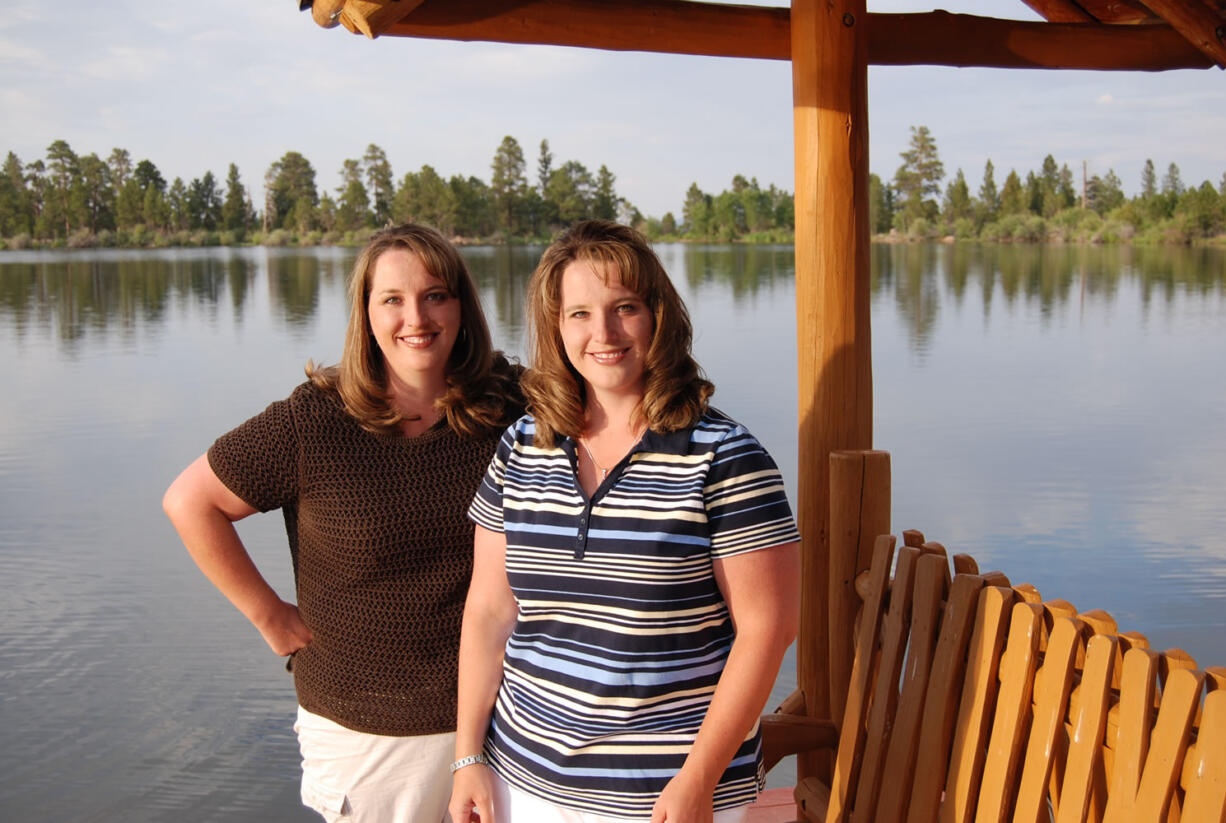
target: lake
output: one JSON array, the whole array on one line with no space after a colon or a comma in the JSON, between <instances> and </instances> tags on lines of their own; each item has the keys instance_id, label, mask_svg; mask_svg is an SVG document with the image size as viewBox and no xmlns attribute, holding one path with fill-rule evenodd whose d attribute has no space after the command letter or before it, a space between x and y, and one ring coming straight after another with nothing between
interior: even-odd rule
<instances>
[{"instance_id":1,"label":"lake","mask_svg":"<svg viewBox=\"0 0 1226 823\"><path fill-rule=\"evenodd\" d=\"M32 821L310 821L297 799L298 753L290 727L294 704L291 679L254 630L197 571L159 508L166 484L217 436L291 391L308 359L336 362L346 321L344 285L355 250L258 248L145 251L7 252L0 262L0 570L7 590L0 604L0 807L6 819ZM873 248L874 445L892 454L894 531L910 528L1081 608L1103 608L1158 647L1182 646L1204 665L1226 664L1226 254L1222 249L901 245ZM795 500L796 426L794 275L791 247L662 245L658 250L694 316L696 356L718 388L713 403L749 426L775 455ZM523 349L523 290L541 248L481 248L464 250L479 283L497 345L517 354ZM284 595L293 592L281 518L274 514L245 520L239 529L261 568ZM776 689L775 703L795 685L790 663ZM770 776L776 786L792 779L783 766Z\"/></svg>"}]
</instances>

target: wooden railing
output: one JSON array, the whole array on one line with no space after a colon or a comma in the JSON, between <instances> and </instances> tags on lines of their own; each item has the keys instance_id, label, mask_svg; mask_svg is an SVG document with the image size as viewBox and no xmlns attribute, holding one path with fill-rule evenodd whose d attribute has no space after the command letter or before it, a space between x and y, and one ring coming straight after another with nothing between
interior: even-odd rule
<instances>
[{"instance_id":1,"label":"wooden railing","mask_svg":"<svg viewBox=\"0 0 1226 823\"><path fill-rule=\"evenodd\" d=\"M970 555L948 556L943 546L906 531L895 562L895 538L887 535L874 539L870 562L853 576L858 611L849 631L852 656L838 721L806 716L800 690L763 723L768 767L785 754L824 748L836 752L831 773L802 775L795 791L799 819L813 821L960 823L972 821L1067 821L1224 823L1226 819L1226 667L1202 667L1182 649L1154 650L1142 633L1120 630L1114 618L1100 610L1080 611L1064 599L1047 599L1029 584L1013 585L1001 572L981 572Z\"/></svg>"}]
</instances>

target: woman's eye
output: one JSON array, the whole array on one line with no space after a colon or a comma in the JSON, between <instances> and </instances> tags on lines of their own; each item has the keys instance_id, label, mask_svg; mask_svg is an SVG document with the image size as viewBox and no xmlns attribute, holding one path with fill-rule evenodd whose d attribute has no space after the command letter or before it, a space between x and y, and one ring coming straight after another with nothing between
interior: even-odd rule
<instances>
[{"instance_id":1,"label":"woman's eye","mask_svg":"<svg viewBox=\"0 0 1226 823\"><path fill-rule=\"evenodd\" d=\"M384 299L384 303L390 305L394 305L400 303L401 299L397 296L390 296Z\"/></svg>"},{"instance_id":2,"label":"woman's eye","mask_svg":"<svg viewBox=\"0 0 1226 823\"><path fill-rule=\"evenodd\" d=\"M570 314L571 319L586 319L588 315L588 311L575 311Z\"/></svg>"},{"instance_id":3,"label":"woman's eye","mask_svg":"<svg viewBox=\"0 0 1226 823\"><path fill-rule=\"evenodd\" d=\"M444 302L449 299L450 295L445 292L433 292L428 294L426 300L439 303Z\"/></svg>"},{"instance_id":4,"label":"woman's eye","mask_svg":"<svg viewBox=\"0 0 1226 823\"><path fill-rule=\"evenodd\" d=\"M618 311L624 314L634 313L638 308L637 304L633 303L626 303L618 306Z\"/></svg>"}]
</instances>

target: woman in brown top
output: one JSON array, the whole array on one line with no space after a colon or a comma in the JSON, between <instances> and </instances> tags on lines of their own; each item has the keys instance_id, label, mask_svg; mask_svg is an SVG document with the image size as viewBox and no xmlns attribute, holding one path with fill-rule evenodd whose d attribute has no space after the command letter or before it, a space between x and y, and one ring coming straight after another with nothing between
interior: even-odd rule
<instances>
[{"instance_id":1,"label":"woman in brown top","mask_svg":"<svg viewBox=\"0 0 1226 823\"><path fill-rule=\"evenodd\" d=\"M274 653L291 658L299 707L296 728L303 757L302 800L329 820L443 821L451 785L447 767L454 746L456 663L460 620L470 576L473 528L465 513L504 427L523 412L516 367L494 350L471 276L455 248L430 228L406 225L378 232L357 257L350 285L351 312L341 363L331 368L306 367L309 379L289 396L220 438L172 483L163 506L199 568L256 627ZM284 515L295 575L296 602L285 601L264 581L232 524L254 513L280 508Z\"/></svg>"}]
</instances>

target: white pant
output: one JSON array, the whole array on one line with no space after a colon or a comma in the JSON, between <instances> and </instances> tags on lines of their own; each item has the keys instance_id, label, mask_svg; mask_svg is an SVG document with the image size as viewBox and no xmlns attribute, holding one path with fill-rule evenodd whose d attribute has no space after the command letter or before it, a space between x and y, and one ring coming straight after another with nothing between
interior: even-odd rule
<instances>
[{"instance_id":1,"label":"white pant","mask_svg":"<svg viewBox=\"0 0 1226 823\"><path fill-rule=\"evenodd\" d=\"M451 779L448 768L454 754L455 732L432 735L400 737L377 735L354 731L299 707L294 729L298 736L303 770L301 795L304 805L319 812L328 823L442 823L448 820L447 809L451 788Z\"/></svg>"},{"instance_id":2,"label":"white pant","mask_svg":"<svg viewBox=\"0 0 1226 823\"><path fill-rule=\"evenodd\" d=\"M493 774L497 804L502 810L497 823L643 823L641 818L610 817L588 812L577 811L559 806L525 793L507 784L497 774ZM744 823L748 814L748 806L741 806L737 808L714 812L713 823Z\"/></svg>"}]
</instances>

